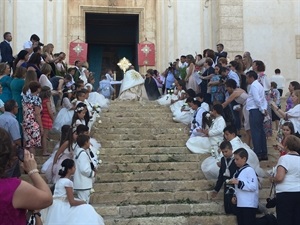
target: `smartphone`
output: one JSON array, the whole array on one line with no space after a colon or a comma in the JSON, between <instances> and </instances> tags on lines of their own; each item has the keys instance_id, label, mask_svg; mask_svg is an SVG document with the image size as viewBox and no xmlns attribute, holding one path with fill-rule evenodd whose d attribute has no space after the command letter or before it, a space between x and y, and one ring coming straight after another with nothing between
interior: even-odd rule
<instances>
[{"instance_id":1,"label":"smartphone","mask_svg":"<svg viewBox=\"0 0 300 225\"><path fill-rule=\"evenodd\" d=\"M20 146L18 146L16 150L16 152L17 156L20 161L24 162L24 148Z\"/></svg>"}]
</instances>

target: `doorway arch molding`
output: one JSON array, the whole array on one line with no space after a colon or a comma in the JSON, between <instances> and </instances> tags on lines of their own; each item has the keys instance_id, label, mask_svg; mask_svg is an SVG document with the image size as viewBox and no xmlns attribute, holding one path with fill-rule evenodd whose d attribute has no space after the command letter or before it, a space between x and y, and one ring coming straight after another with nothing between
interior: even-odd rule
<instances>
[{"instance_id":1,"label":"doorway arch molding","mask_svg":"<svg viewBox=\"0 0 300 225\"><path fill-rule=\"evenodd\" d=\"M85 39L86 41L85 32L86 27L85 24L85 19L86 13L92 13L113 14L132 14L139 15L139 19L138 23L139 29L139 42L143 41L144 35L145 14L145 8L141 7L130 7L132 8L124 7L112 7L92 6L80 6L81 33L80 37L82 37L84 41Z\"/></svg>"}]
</instances>

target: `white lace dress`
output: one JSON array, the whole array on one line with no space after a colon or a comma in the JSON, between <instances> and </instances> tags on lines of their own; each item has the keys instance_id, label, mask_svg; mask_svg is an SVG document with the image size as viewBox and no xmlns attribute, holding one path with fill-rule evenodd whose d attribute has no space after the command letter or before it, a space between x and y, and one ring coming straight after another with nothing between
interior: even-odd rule
<instances>
[{"instance_id":1,"label":"white lace dress","mask_svg":"<svg viewBox=\"0 0 300 225\"><path fill-rule=\"evenodd\" d=\"M259 161L257 156L255 153L248 145L241 141L239 137L235 137L229 142L231 143L233 148L233 152L240 148L244 148L247 152L248 154L248 158L247 163L255 170L256 174L260 177L266 177L267 173L260 167ZM218 160L219 162L223 154L216 151L215 152L214 156L211 156L207 158L203 161L201 165L201 169L207 179L209 180L218 178L219 170L220 169L217 164Z\"/></svg>"},{"instance_id":2,"label":"white lace dress","mask_svg":"<svg viewBox=\"0 0 300 225\"><path fill-rule=\"evenodd\" d=\"M73 182L67 178L62 178L57 181L54 192L53 199L53 204L49 207L41 211L42 219L44 225L100 225L104 225L103 219L95 210L92 206L88 204L84 204L77 206L70 206L67 198L66 187L70 187L73 188Z\"/></svg>"},{"instance_id":3,"label":"white lace dress","mask_svg":"<svg viewBox=\"0 0 300 225\"><path fill-rule=\"evenodd\" d=\"M69 99L66 96L64 99L63 97L63 102L62 107L58 113L54 121L53 125L53 129L58 132L61 132L61 129L63 125L71 125L72 118L74 114L74 110L72 108L73 106Z\"/></svg>"},{"instance_id":4,"label":"white lace dress","mask_svg":"<svg viewBox=\"0 0 300 225\"><path fill-rule=\"evenodd\" d=\"M197 136L195 136L191 135L191 136L186 143L187 148L192 152L195 153L201 154L210 153L211 151L211 146L218 146L223 140L223 130L226 126L225 120L222 116L218 116L213 122L210 128L209 129L209 137Z\"/></svg>"}]
</instances>

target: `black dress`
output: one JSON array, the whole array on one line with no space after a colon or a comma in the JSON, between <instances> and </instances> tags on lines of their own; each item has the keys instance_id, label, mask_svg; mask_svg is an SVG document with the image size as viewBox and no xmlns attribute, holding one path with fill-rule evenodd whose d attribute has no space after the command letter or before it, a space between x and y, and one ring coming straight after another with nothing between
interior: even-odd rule
<instances>
[{"instance_id":1,"label":"black dress","mask_svg":"<svg viewBox=\"0 0 300 225\"><path fill-rule=\"evenodd\" d=\"M155 81L152 77L147 77L145 80L144 84L147 94L149 100L157 100L160 96L160 95L157 85Z\"/></svg>"}]
</instances>

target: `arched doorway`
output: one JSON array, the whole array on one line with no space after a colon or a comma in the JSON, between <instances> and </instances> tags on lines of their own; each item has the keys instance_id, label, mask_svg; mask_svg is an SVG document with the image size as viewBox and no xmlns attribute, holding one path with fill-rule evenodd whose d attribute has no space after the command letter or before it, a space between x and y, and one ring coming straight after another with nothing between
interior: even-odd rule
<instances>
[{"instance_id":1,"label":"arched doorway","mask_svg":"<svg viewBox=\"0 0 300 225\"><path fill-rule=\"evenodd\" d=\"M96 13L91 13L87 12L85 15L85 38L88 45L88 61L90 65L90 71L95 72L95 88L99 87L98 86L100 75L103 75L107 69L111 69L117 73L117 80L121 80L123 76L123 72L118 68L117 64L120 59L124 57L130 60L131 63L137 67L137 44L139 41L139 14L118 14Z\"/></svg>"}]
</instances>

